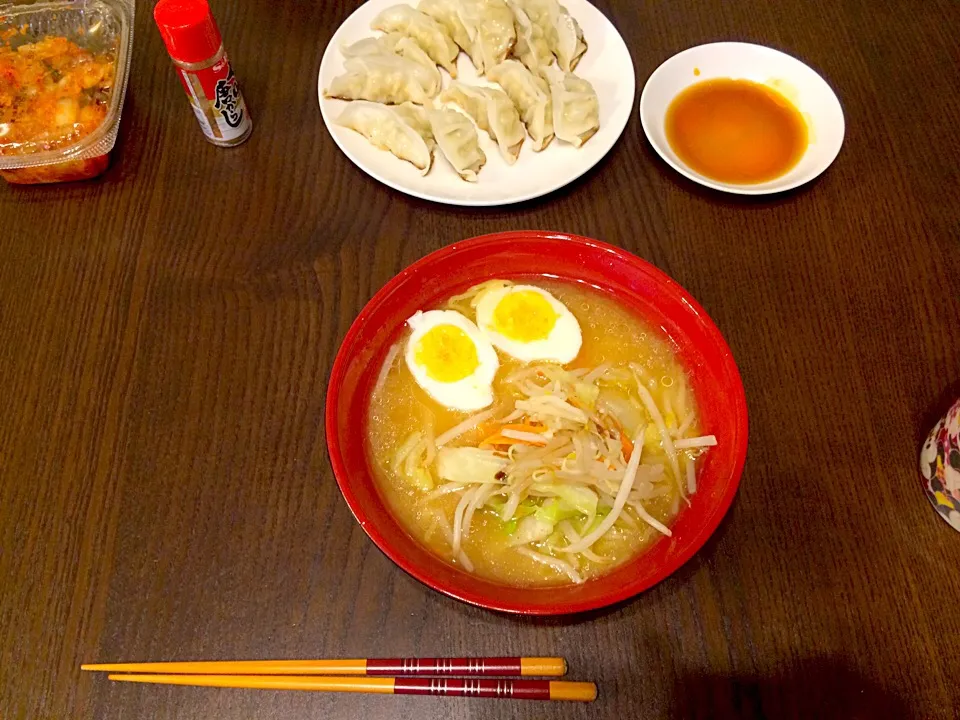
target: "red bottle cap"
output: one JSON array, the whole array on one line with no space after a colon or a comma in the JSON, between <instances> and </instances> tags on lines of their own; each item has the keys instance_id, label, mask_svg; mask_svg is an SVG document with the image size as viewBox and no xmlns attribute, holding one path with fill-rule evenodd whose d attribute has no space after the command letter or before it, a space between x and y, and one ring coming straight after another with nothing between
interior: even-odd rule
<instances>
[{"instance_id":1,"label":"red bottle cap","mask_svg":"<svg viewBox=\"0 0 960 720\"><path fill-rule=\"evenodd\" d=\"M182 62L193 63L205 61L215 55L222 43L222 39L209 7L207 0L159 0L154 9L154 17L171 58Z\"/></svg>"}]
</instances>

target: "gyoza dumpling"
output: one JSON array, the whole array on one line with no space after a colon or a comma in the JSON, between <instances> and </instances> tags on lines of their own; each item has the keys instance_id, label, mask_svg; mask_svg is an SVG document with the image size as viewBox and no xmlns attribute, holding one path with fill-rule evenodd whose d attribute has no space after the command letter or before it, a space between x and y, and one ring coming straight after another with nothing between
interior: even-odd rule
<instances>
[{"instance_id":1,"label":"gyoza dumpling","mask_svg":"<svg viewBox=\"0 0 960 720\"><path fill-rule=\"evenodd\" d=\"M530 19L523 7L514 0L507 0L507 3L514 15L517 38L512 54L516 57L530 70L535 74L539 73L543 67L550 65L555 59L541 27Z\"/></svg>"},{"instance_id":2,"label":"gyoza dumpling","mask_svg":"<svg viewBox=\"0 0 960 720\"><path fill-rule=\"evenodd\" d=\"M420 64L430 72L434 81L432 90L434 94L440 90L442 79L436 64L419 45L414 39L400 33L390 33L377 37L365 38L341 49L344 58L379 55L397 55Z\"/></svg>"},{"instance_id":3,"label":"gyoza dumpling","mask_svg":"<svg viewBox=\"0 0 960 720\"><path fill-rule=\"evenodd\" d=\"M502 156L510 165L516 161L525 137L525 131L516 108L508 96L501 89L473 86L454 81L449 88L440 94L439 99L441 103L453 103L471 117L480 129L488 133L491 138L497 142Z\"/></svg>"},{"instance_id":4,"label":"gyoza dumpling","mask_svg":"<svg viewBox=\"0 0 960 720\"><path fill-rule=\"evenodd\" d=\"M371 25L372 29L388 33L399 32L414 39L435 63L446 69L453 78L457 75L456 61L460 50L443 26L432 17L408 5L396 5L387 8L377 15Z\"/></svg>"},{"instance_id":5,"label":"gyoza dumpling","mask_svg":"<svg viewBox=\"0 0 960 720\"><path fill-rule=\"evenodd\" d=\"M389 33L378 36L365 38L347 45L347 44L342 45L340 49L342 55L346 58L352 57L385 54L398 54L395 49L400 39L408 37L398 33Z\"/></svg>"},{"instance_id":6,"label":"gyoza dumpling","mask_svg":"<svg viewBox=\"0 0 960 720\"><path fill-rule=\"evenodd\" d=\"M376 37L366 38L341 48L341 53L345 58L363 56L390 54L398 55L418 63L429 69L436 71L436 77L440 78L436 63L432 59L413 38L398 32L392 32Z\"/></svg>"},{"instance_id":7,"label":"gyoza dumpling","mask_svg":"<svg viewBox=\"0 0 960 720\"><path fill-rule=\"evenodd\" d=\"M436 143L431 127L427 111L425 108L411 103L405 103L397 106L392 106L392 109L411 127L421 136L432 151Z\"/></svg>"},{"instance_id":8,"label":"gyoza dumpling","mask_svg":"<svg viewBox=\"0 0 960 720\"><path fill-rule=\"evenodd\" d=\"M469 53L478 73L482 74L504 60L516 43L516 33L512 12L503 0L459 0L459 17L470 39L471 47Z\"/></svg>"},{"instance_id":9,"label":"gyoza dumpling","mask_svg":"<svg viewBox=\"0 0 960 720\"><path fill-rule=\"evenodd\" d=\"M553 124L556 137L579 147L591 138L599 128L599 102L596 92L589 82L571 73L566 73L554 65L544 69L545 76L548 80L553 108Z\"/></svg>"},{"instance_id":10,"label":"gyoza dumpling","mask_svg":"<svg viewBox=\"0 0 960 720\"><path fill-rule=\"evenodd\" d=\"M336 120L337 124L351 129L363 135L368 141L379 149L388 151L400 159L412 163L424 176L429 172L432 162L432 151L433 141L426 112L422 107L411 104L391 106L365 101L357 101L350 104Z\"/></svg>"},{"instance_id":11,"label":"gyoza dumpling","mask_svg":"<svg viewBox=\"0 0 960 720\"><path fill-rule=\"evenodd\" d=\"M525 11L531 21L540 27L552 53L556 56L560 68L571 73L587 49L580 26L564 7L555 0L516 0Z\"/></svg>"},{"instance_id":12,"label":"gyoza dumpling","mask_svg":"<svg viewBox=\"0 0 960 720\"><path fill-rule=\"evenodd\" d=\"M440 23L446 30L455 43L462 49L469 54L471 47L470 38L459 16L460 0L421 0L417 6L418 10L428 15Z\"/></svg>"},{"instance_id":13,"label":"gyoza dumpling","mask_svg":"<svg viewBox=\"0 0 960 720\"><path fill-rule=\"evenodd\" d=\"M479 145L479 138L472 122L467 116L453 109L442 108L427 110L432 132L441 151L462 179L472 182L476 182L477 174L486 162L486 157Z\"/></svg>"},{"instance_id":14,"label":"gyoza dumpling","mask_svg":"<svg viewBox=\"0 0 960 720\"><path fill-rule=\"evenodd\" d=\"M582 30L577 22L562 5L556 5L560 12L552 18L556 31L555 35L548 36L552 51L556 57L561 69L567 72L572 72L587 49Z\"/></svg>"},{"instance_id":15,"label":"gyoza dumpling","mask_svg":"<svg viewBox=\"0 0 960 720\"><path fill-rule=\"evenodd\" d=\"M433 71L418 63L397 55L361 55L347 58L345 62L346 73L333 79L330 86L324 93L328 97L349 100L363 100L391 104L411 102L421 105L428 103L439 91Z\"/></svg>"},{"instance_id":16,"label":"gyoza dumpling","mask_svg":"<svg viewBox=\"0 0 960 720\"><path fill-rule=\"evenodd\" d=\"M548 86L543 78L532 74L523 64L516 60L507 60L488 71L488 78L499 84L519 111L521 118L532 141L534 151L538 152L544 149L554 137L552 104Z\"/></svg>"}]
</instances>

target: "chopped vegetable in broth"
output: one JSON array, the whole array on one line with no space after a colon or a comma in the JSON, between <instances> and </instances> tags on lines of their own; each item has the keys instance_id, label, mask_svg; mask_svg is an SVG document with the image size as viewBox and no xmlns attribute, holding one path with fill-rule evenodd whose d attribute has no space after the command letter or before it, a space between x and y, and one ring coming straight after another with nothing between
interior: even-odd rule
<instances>
[{"instance_id":1,"label":"chopped vegetable in broth","mask_svg":"<svg viewBox=\"0 0 960 720\"><path fill-rule=\"evenodd\" d=\"M628 561L661 536L669 535L672 521L696 491L696 458L717 442L713 436L700 436L693 391L669 341L611 298L575 284L537 279L535 287L569 310L582 332L582 345L574 360L565 365L539 360L523 362L501 350L499 368L492 383L494 402L478 412L460 412L440 404L419 386L404 358L410 331L388 352L371 397L366 444L381 492L404 527L434 553L484 578L519 587L581 583ZM460 313L489 335L489 328L477 319L477 300L493 290L499 298L512 283L497 280L477 286L437 308ZM527 317L519 324L539 329L543 323ZM536 304L511 302L526 312Z\"/></svg>"}]
</instances>

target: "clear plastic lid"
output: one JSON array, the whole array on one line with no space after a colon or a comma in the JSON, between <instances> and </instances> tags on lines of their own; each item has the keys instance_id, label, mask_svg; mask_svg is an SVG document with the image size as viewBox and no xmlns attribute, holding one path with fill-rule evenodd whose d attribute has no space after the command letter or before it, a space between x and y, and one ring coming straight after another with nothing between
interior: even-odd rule
<instances>
[{"instance_id":1,"label":"clear plastic lid","mask_svg":"<svg viewBox=\"0 0 960 720\"><path fill-rule=\"evenodd\" d=\"M60 0L26 5L0 5L0 170L48 165L74 160L82 160L107 154L114 147L128 77L133 33L134 0Z\"/></svg>"}]
</instances>

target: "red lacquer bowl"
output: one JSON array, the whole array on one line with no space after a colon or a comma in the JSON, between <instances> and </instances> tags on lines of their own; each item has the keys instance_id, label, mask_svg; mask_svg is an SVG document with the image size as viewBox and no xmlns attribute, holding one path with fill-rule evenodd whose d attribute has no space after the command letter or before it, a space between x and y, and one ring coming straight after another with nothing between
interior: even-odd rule
<instances>
[{"instance_id":1,"label":"red lacquer bowl","mask_svg":"<svg viewBox=\"0 0 960 720\"><path fill-rule=\"evenodd\" d=\"M717 528L734 497L745 460L748 432L745 396L741 380L729 348L715 325L692 297L659 269L620 249L594 240L564 234L520 231L483 236L450 245L423 258L392 279L367 304L349 330L334 363L326 404L326 434L332 465L343 496L363 529L384 553L409 574L429 586L452 597L485 608L514 613L542 615L566 614L599 608L629 598L666 578L697 552ZM720 444L708 452L699 470L698 491L672 524L673 538L662 538L637 557L608 574L580 585L527 589L516 588L481 579L455 567L420 545L394 518L377 488L365 450L368 399L386 352L402 331L404 319L484 280L538 275L584 283L617 299L671 338L691 376L705 434L716 434Z\"/></svg>"}]
</instances>

